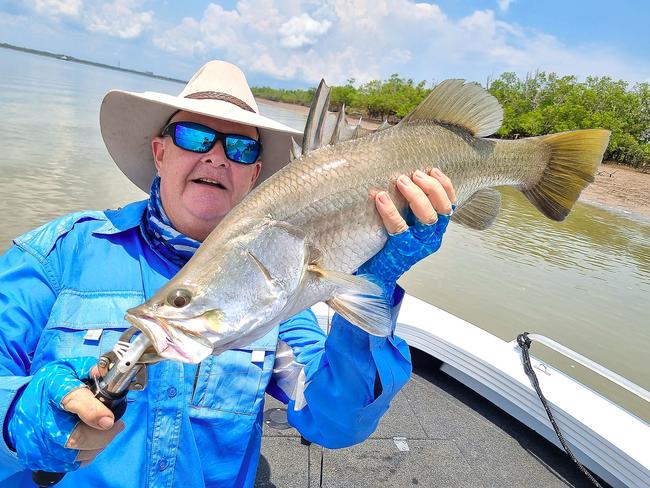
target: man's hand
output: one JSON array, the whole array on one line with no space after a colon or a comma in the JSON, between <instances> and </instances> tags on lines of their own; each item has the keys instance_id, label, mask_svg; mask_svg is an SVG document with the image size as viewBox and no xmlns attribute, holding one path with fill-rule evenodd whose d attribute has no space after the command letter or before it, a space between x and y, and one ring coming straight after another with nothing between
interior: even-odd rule
<instances>
[{"instance_id":1,"label":"man's hand","mask_svg":"<svg viewBox=\"0 0 650 488\"><path fill-rule=\"evenodd\" d=\"M376 206L388 233L389 237L383 249L359 268L358 273L373 275L373 281L380 281L388 299L392 297L395 285L400 276L418 262L439 249L456 201L455 191L449 178L438 169L434 169L427 174L417 170L411 178L402 174L397 181L397 187L407 201L415 218L411 225L401 216L387 192L379 192L375 197Z\"/></svg>"},{"instance_id":2,"label":"man's hand","mask_svg":"<svg viewBox=\"0 0 650 488\"><path fill-rule=\"evenodd\" d=\"M7 422L8 439L15 447L19 460L27 469L54 472L64 472L76 470L81 466L90 463L112 440L125 427L122 421L115 422L113 413L95 398L84 382L99 375L96 365L98 359L91 357L82 357L55 361L46 365L35 374L16 402L14 412Z\"/></svg>"}]
</instances>

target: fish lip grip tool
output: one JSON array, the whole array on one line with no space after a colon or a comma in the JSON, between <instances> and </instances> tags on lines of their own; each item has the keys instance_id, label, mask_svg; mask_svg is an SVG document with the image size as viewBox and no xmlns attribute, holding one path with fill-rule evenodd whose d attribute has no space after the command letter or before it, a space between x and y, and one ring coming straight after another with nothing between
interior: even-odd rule
<instances>
[{"instance_id":1,"label":"fish lip grip tool","mask_svg":"<svg viewBox=\"0 0 650 488\"><path fill-rule=\"evenodd\" d=\"M122 417L127 407L126 396L129 390L143 391L147 383L147 373L146 364L150 364L160 361L160 357L148 351L152 344L148 337L135 327L131 327L122 334L112 350L100 356L98 363L99 371L107 371L104 376L96 379L90 384L90 388L97 399L113 412L116 420ZM36 485L40 487L54 486L67 474L43 471L33 471L32 478Z\"/></svg>"}]
</instances>

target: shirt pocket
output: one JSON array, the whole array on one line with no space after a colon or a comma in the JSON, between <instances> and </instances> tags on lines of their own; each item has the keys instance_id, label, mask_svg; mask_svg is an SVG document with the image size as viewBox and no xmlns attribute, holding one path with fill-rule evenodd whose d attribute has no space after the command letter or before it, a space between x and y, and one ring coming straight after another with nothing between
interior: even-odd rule
<instances>
[{"instance_id":1,"label":"shirt pocket","mask_svg":"<svg viewBox=\"0 0 650 488\"><path fill-rule=\"evenodd\" d=\"M244 348L228 350L217 356L211 356L202 361L196 372L193 390L190 401L191 411L194 417L209 417L219 412L253 416L257 415L262 404L266 388L272 372L277 344L278 328L276 327L267 335Z\"/></svg>"},{"instance_id":2,"label":"shirt pocket","mask_svg":"<svg viewBox=\"0 0 650 488\"><path fill-rule=\"evenodd\" d=\"M124 319L126 310L143 302L143 292L86 292L74 290L64 290L59 295L50 314L50 317L42 333L33 358L32 367L34 371L51 361L62 358L71 357L93 356L98 358L102 354L112 349L122 333L131 326Z\"/></svg>"}]
</instances>

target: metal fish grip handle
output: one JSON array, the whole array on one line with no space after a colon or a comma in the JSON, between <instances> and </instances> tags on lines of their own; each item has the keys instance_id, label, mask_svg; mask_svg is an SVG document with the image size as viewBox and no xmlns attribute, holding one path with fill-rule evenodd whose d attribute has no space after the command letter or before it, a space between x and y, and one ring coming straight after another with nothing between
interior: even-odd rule
<instances>
[{"instance_id":1,"label":"metal fish grip handle","mask_svg":"<svg viewBox=\"0 0 650 488\"><path fill-rule=\"evenodd\" d=\"M131 326L120 338L112 350L102 355L98 362L98 368L108 371L104 376L88 383L95 397L113 412L116 421L120 419L126 410L126 396L129 390L143 390L147 382L147 371L145 363L155 362L144 353L151 344L147 337L135 328ZM32 478L35 484L41 488L53 486L59 482L66 474L46 471L32 471Z\"/></svg>"}]
</instances>

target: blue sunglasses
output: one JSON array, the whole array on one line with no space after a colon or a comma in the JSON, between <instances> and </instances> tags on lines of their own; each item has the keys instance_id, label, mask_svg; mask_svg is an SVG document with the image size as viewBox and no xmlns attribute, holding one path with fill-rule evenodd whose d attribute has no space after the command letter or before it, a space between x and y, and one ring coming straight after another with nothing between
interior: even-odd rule
<instances>
[{"instance_id":1,"label":"blue sunglasses","mask_svg":"<svg viewBox=\"0 0 650 488\"><path fill-rule=\"evenodd\" d=\"M198 153L208 153L218 141L221 141L225 155L229 160L243 164L251 164L256 162L260 154L262 147L260 142L250 137L237 134L224 134L202 124L181 121L168 124L162 132L162 136L170 136L175 145L185 150Z\"/></svg>"}]
</instances>

